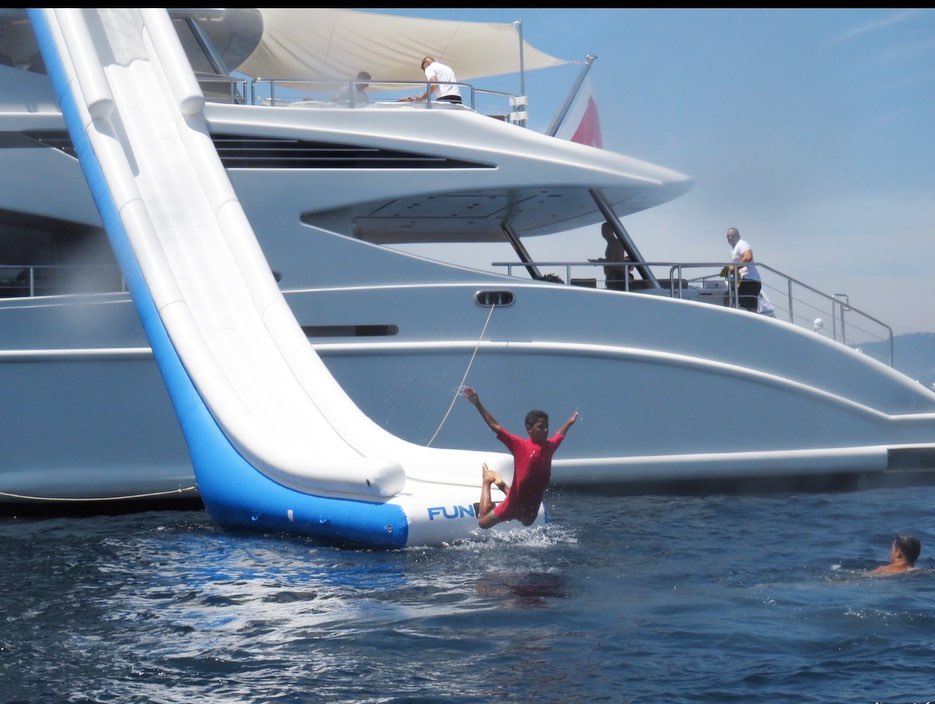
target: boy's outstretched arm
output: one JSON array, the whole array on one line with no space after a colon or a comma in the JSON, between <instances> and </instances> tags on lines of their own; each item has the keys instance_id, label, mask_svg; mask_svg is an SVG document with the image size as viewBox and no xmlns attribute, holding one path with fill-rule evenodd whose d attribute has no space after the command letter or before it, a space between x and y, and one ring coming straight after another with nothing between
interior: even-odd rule
<instances>
[{"instance_id":1,"label":"boy's outstretched arm","mask_svg":"<svg viewBox=\"0 0 935 704\"><path fill-rule=\"evenodd\" d=\"M556 434L564 438L567 433L568 429L578 420L579 414L576 410L572 415L559 429Z\"/></svg>"},{"instance_id":2,"label":"boy's outstretched arm","mask_svg":"<svg viewBox=\"0 0 935 704\"><path fill-rule=\"evenodd\" d=\"M500 433L501 427L497 421L483 405L474 389L466 386L463 390L463 395L471 404L475 406L488 426L496 433Z\"/></svg>"}]
</instances>

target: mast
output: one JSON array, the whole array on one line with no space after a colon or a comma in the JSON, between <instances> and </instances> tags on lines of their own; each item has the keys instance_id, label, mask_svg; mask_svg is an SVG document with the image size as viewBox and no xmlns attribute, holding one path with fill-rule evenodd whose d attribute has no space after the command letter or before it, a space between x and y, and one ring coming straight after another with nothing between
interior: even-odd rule
<instances>
[{"instance_id":1,"label":"mast","mask_svg":"<svg viewBox=\"0 0 935 704\"><path fill-rule=\"evenodd\" d=\"M585 59L585 64L564 103L559 110L545 134L549 136L555 136L562 124L579 91L597 56L588 54Z\"/></svg>"}]
</instances>

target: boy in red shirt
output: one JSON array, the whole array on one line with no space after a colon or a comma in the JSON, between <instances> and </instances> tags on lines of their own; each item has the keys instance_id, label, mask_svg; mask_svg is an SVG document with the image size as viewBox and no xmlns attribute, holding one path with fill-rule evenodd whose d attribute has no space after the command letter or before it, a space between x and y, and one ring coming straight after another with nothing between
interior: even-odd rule
<instances>
[{"instance_id":1,"label":"boy in red shirt","mask_svg":"<svg viewBox=\"0 0 935 704\"><path fill-rule=\"evenodd\" d=\"M481 497L477 514L480 527L486 529L504 521L516 519L526 526L531 525L535 520L550 478L552 456L566 436L568 430L578 419L577 410L552 437L548 437L549 427L548 415L544 411L532 410L527 415L525 421L528 438L519 437L504 429L481 403L475 390L465 386L463 393L466 399L477 408L484 420L511 452L514 458L514 476L512 485L508 486L496 471L490 470L485 462L483 469ZM506 499L494 507L491 498L491 484L496 484L506 495Z\"/></svg>"}]
</instances>

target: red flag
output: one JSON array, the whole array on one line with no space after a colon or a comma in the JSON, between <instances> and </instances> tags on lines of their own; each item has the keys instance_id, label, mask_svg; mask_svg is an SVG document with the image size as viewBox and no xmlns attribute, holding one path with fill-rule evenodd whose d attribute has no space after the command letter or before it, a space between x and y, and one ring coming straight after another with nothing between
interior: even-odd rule
<instances>
[{"instance_id":1,"label":"red flag","mask_svg":"<svg viewBox=\"0 0 935 704\"><path fill-rule=\"evenodd\" d=\"M580 87L556 135L561 138L587 145L602 148L603 142L597 106L593 94L590 78L586 78Z\"/></svg>"}]
</instances>

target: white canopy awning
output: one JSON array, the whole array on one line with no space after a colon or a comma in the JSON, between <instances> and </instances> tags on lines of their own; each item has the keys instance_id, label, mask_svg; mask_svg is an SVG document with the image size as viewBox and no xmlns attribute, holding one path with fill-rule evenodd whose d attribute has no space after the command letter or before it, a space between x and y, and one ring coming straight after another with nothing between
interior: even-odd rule
<instances>
[{"instance_id":1,"label":"white canopy awning","mask_svg":"<svg viewBox=\"0 0 935 704\"><path fill-rule=\"evenodd\" d=\"M515 24L505 24L427 19L340 9L308 9L258 8L263 22L262 36L256 49L238 66L229 68L254 77L310 80L354 78L360 70L369 72L374 80L425 81L420 65L423 56L431 56L452 67L460 81L520 72L520 34ZM523 42L522 58L525 71L561 65L569 62L546 54Z\"/></svg>"}]
</instances>

